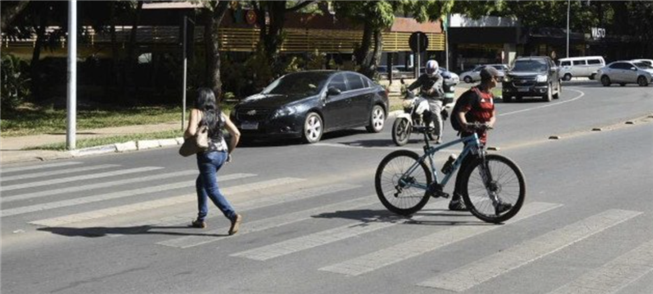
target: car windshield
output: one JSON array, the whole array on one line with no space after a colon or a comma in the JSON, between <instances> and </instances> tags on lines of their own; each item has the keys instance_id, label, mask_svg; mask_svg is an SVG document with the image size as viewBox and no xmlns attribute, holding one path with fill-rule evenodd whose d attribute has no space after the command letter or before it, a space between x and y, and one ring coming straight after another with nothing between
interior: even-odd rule
<instances>
[{"instance_id":1,"label":"car windshield","mask_svg":"<svg viewBox=\"0 0 653 294\"><path fill-rule=\"evenodd\" d=\"M522 72L533 71L538 72L542 71L546 71L547 67L545 62L540 60L520 60L516 61L513 67L512 71Z\"/></svg>"},{"instance_id":2,"label":"car windshield","mask_svg":"<svg viewBox=\"0 0 653 294\"><path fill-rule=\"evenodd\" d=\"M641 61L643 62L637 62L633 63L635 66L641 69L653 69L653 66L650 65L646 62L645 62Z\"/></svg>"},{"instance_id":3,"label":"car windshield","mask_svg":"<svg viewBox=\"0 0 653 294\"><path fill-rule=\"evenodd\" d=\"M322 72L304 72L300 73L289 74L276 80L262 91L262 94L295 95L308 96L317 95L323 87L330 73Z\"/></svg>"}]
</instances>

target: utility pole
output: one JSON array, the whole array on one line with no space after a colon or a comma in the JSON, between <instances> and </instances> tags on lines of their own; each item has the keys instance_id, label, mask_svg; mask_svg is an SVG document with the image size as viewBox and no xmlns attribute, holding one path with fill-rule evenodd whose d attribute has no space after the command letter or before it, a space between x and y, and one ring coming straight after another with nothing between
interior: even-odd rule
<instances>
[{"instance_id":1,"label":"utility pole","mask_svg":"<svg viewBox=\"0 0 653 294\"><path fill-rule=\"evenodd\" d=\"M77 34L77 0L70 0L69 3L68 35L68 40L67 79L67 122L66 143L66 147L68 150L72 150L76 149L76 89L77 73L76 69L77 53L76 47L77 43L76 32Z\"/></svg>"},{"instance_id":2,"label":"utility pole","mask_svg":"<svg viewBox=\"0 0 653 294\"><path fill-rule=\"evenodd\" d=\"M569 58L570 46L570 4L570 0L567 0L568 4L567 11L567 26L566 45L566 57Z\"/></svg>"}]
</instances>

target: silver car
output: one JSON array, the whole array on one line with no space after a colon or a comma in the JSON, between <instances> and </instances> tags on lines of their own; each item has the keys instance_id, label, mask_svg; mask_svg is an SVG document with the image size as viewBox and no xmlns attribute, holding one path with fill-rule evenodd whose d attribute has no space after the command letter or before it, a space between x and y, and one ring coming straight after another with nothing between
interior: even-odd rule
<instances>
[{"instance_id":1,"label":"silver car","mask_svg":"<svg viewBox=\"0 0 653 294\"><path fill-rule=\"evenodd\" d=\"M629 83L635 83L641 86L648 86L653 80L653 67L643 62L621 61L615 61L598 70L597 77L603 86L609 86L614 83L624 86Z\"/></svg>"},{"instance_id":2,"label":"silver car","mask_svg":"<svg viewBox=\"0 0 653 294\"><path fill-rule=\"evenodd\" d=\"M459 75L462 79L464 81L467 83L472 83L476 81L480 80L480 72L483 68L487 66L491 66L498 70L499 72L499 81L502 81L505 73L504 72L508 69L507 65L501 64L487 64L483 65L479 65L477 66L473 69L469 71L464 72Z\"/></svg>"}]
</instances>

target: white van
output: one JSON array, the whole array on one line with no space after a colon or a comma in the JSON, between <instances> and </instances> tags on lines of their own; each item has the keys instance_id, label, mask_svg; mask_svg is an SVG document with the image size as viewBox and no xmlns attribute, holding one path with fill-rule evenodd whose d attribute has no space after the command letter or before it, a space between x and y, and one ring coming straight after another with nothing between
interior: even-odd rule
<instances>
[{"instance_id":1,"label":"white van","mask_svg":"<svg viewBox=\"0 0 653 294\"><path fill-rule=\"evenodd\" d=\"M586 77L592 80L594 79L598 70L599 69L605 66L605 60L600 56L587 56L585 57L580 57L562 58L559 60L560 64L560 75L565 81L569 81L573 77Z\"/></svg>"}]
</instances>

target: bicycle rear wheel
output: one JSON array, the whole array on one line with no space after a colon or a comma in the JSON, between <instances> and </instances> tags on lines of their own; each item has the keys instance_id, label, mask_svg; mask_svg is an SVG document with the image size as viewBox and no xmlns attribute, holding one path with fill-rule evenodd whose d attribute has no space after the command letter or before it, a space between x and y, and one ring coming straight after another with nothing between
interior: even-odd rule
<instances>
[{"instance_id":1,"label":"bicycle rear wheel","mask_svg":"<svg viewBox=\"0 0 653 294\"><path fill-rule=\"evenodd\" d=\"M484 221L494 223L501 223L511 218L517 214L523 204L526 193L526 186L523 174L520 169L513 161L506 157L495 154L489 154L485 156L487 164L487 170L484 166L483 161L479 158L476 159L459 175L464 179L462 183L463 188L462 195L466 205L474 216ZM509 210L498 212L491 198L491 194L496 195L501 202L512 206ZM484 173L488 172L490 181L486 184Z\"/></svg>"},{"instance_id":2,"label":"bicycle rear wheel","mask_svg":"<svg viewBox=\"0 0 653 294\"><path fill-rule=\"evenodd\" d=\"M426 186L430 185L432 181L431 174L427 166L423 161L418 163L419 156L414 152L406 150L399 150L391 153L382 160L377 169L375 177L375 186L377 194L382 204L390 211L402 215L410 215L418 211L424 207L430 198L425 189L411 186L406 184L418 184ZM403 176L403 181L400 181L402 175L416 163L420 164L411 174Z\"/></svg>"}]
</instances>

